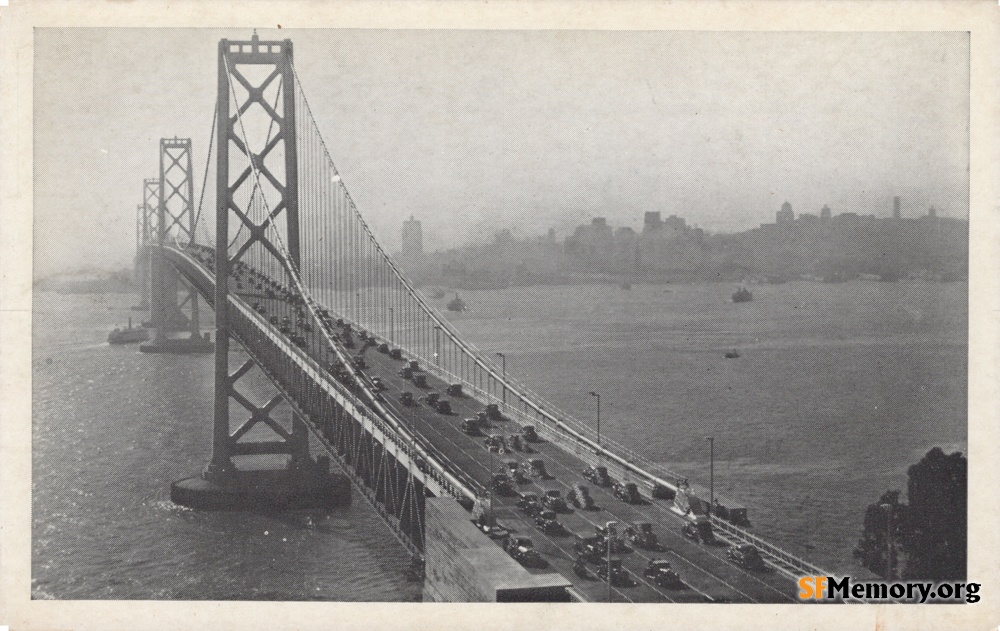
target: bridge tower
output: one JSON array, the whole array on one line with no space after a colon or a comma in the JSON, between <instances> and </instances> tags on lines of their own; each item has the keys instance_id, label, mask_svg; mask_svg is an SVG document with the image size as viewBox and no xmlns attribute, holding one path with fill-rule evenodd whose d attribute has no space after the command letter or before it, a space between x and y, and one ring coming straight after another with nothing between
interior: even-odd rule
<instances>
[{"instance_id":1,"label":"bridge tower","mask_svg":"<svg viewBox=\"0 0 1000 631\"><path fill-rule=\"evenodd\" d=\"M218 55L215 270L215 389L212 457L200 479L189 479L174 483L171 495L175 502L199 508L303 507L341 503L350 499L349 483L340 475L329 475L329 457L318 462L310 459L308 428L293 411L290 428L271 416L284 397L280 391L258 406L236 388L256 366L267 376L267 370L251 356L231 373L230 342L233 336L229 291L236 289L232 272L251 267L290 279L301 265L299 238L299 191L291 40L261 42L255 33L251 41L220 40ZM236 467L235 456L287 456L285 470L265 470ZM234 432L230 422L230 408L233 401L250 414ZM271 431L273 440L243 440L254 427Z\"/></svg>"},{"instance_id":2,"label":"bridge tower","mask_svg":"<svg viewBox=\"0 0 1000 631\"><path fill-rule=\"evenodd\" d=\"M158 212L159 180L154 178L148 178L143 181L142 197L144 201L138 206L137 225L135 280L139 283L140 303L132 307L132 310L145 311L150 309L151 267L152 246L156 241L158 232Z\"/></svg>"},{"instance_id":3,"label":"bridge tower","mask_svg":"<svg viewBox=\"0 0 1000 631\"><path fill-rule=\"evenodd\" d=\"M175 268L167 263L163 255L163 246L175 240L185 243L194 243L195 219L193 208L193 174L191 156L191 139L177 139L161 138L159 158L160 170L156 195L156 226L150 248L150 299L151 323L155 331L151 341L139 347L142 352L161 353L211 352L213 347L208 338L201 335L197 291L188 286L183 302L178 300L181 279ZM176 338L172 334L185 331L190 333L189 338ZM182 308L189 306L190 315L185 315ZM146 180L147 187L152 181Z\"/></svg>"}]
</instances>

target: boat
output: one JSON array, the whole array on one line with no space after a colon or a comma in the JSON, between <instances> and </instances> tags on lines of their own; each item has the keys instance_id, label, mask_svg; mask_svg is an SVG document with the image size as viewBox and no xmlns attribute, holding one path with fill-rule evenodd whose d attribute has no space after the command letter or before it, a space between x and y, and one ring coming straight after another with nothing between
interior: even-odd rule
<instances>
[{"instance_id":1,"label":"boat","mask_svg":"<svg viewBox=\"0 0 1000 631\"><path fill-rule=\"evenodd\" d=\"M732 294L732 300L734 303L747 302L752 301L754 297L752 293L745 287L740 286L737 291Z\"/></svg>"},{"instance_id":2,"label":"boat","mask_svg":"<svg viewBox=\"0 0 1000 631\"><path fill-rule=\"evenodd\" d=\"M455 298L448 302L447 307L448 311L460 312L466 310L466 304L456 292Z\"/></svg>"},{"instance_id":3,"label":"boat","mask_svg":"<svg viewBox=\"0 0 1000 631\"><path fill-rule=\"evenodd\" d=\"M725 358L729 359L733 359L741 357L737 350L733 349L734 350L728 351L725 354Z\"/></svg>"},{"instance_id":4,"label":"boat","mask_svg":"<svg viewBox=\"0 0 1000 631\"><path fill-rule=\"evenodd\" d=\"M142 342L149 340L149 329L140 327L138 328L133 328L131 319L129 317L128 328L122 329L116 327L113 331L109 333L108 340L109 344L122 344Z\"/></svg>"}]
</instances>

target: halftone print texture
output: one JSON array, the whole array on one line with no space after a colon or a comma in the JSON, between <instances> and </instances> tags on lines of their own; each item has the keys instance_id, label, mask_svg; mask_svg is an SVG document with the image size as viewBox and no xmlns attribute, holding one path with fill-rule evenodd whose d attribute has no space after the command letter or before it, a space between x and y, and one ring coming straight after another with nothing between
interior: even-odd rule
<instances>
[{"instance_id":1,"label":"halftone print texture","mask_svg":"<svg viewBox=\"0 0 1000 631\"><path fill-rule=\"evenodd\" d=\"M932 448L965 452L968 312L968 35L523 32L276 32L41 30L37 40L36 119L55 123L73 107L95 135L65 141L100 149L91 206L80 211L97 224L124 226L119 237L94 240L49 230L63 198L55 188L61 157L44 148L37 171L36 268L34 371L33 598L142 599L710 602L791 603L801 576L873 576L881 566L855 551L870 506ZM132 111L142 73L107 47L151 53L192 92L185 98L143 98L142 118ZM900 577L907 552L903 522L890 522L875 547ZM94 59L89 83L67 82L56 52L70 42ZM124 146L109 121L121 119L122 129L141 131ZM941 78L943 93L928 91L926 77ZM860 77L854 64L881 62ZM37 146L54 131L38 124Z\"/></svg>"}]
</instances>

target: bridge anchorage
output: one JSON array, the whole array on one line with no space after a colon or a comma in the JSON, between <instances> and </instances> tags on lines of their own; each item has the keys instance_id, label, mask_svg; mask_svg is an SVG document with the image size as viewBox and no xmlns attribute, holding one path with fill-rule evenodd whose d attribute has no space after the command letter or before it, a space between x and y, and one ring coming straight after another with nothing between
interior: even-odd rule
<instances>
[{"instance_id":1,"label":"bridge anchorage","mask_svg":"<svg viewBox=\"0 0 1000 631\"><path fill-rule=\"evenodd\" d=\"M174 325L195 334L198 296L216 312L212 457L201 475L174 482L171 500L194 508L246 510L325 507L348 503L353 490L369 504L414 559L413 578L424 579L424 599L437 601L566 600L698 601L795 602L795 576L829 574L748 533L734 522L745 521L745 509L728 503L725 513L673 473L590 429L511 378L505 366L468 343L414 288L379 243L352 200L328 152L296 74L290 41L262 41L255 35L250 41L220 41L218 55L218 102L205 177L207 183L215 146L214 223L199 208L191 215L190 140L163 140L157 216L143 213L145 241L151 254L153 320L166 324L181 307L169 273L189 289L189 321ZM725 547L755 545L770 569L756 574L727 560ZM604 558L603 551L624 551L610 587L595 577ZM668 555L684 581L663 581L654 558ZM635 547L615 545L614 523ZM680 534L682 525L697 532L698 544ZM712 529L716 544L703 544Z\"/></svg>"}]
</instances>

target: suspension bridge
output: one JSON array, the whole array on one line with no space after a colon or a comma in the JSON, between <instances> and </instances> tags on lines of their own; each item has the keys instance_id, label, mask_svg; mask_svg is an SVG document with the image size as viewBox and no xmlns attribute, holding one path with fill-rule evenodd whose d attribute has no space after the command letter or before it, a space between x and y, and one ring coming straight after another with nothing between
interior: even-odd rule
<instances>
[{"instance_id":1,"label":"suspension bridge","mask_svg":"<svg viewBox=\"0 0 1000 631\"><path fill-rule=\"evenodd\" d=\"M564 413L507 373L505 364L466 341L455 327L428 303L380 243L351 198L319 129L294 65L291 41L261 41L255 33L250 41L221 40L218 52L218 98L198 200L189 138L161 139L159 177L142 180L142 203L136 207L136 278L141 280L140 309L149 309L151 337L140 349L152 353L214 353L215 388L212 454L203 474L173 484L173 501L199 508L295 507L346 502L353 493L365 500L414 559L413 578L423 581L426 600L563 600L641 602L794 602L798 576L830 574L748 532L745 509L705 499L706 493ZM214 312L215 338L201 331L200 301ZM254 466L262 457L279 460L281 467ZM760 554L761 564L745 558L750 545ZM292 411L286 418L275 413L281 405ZM206 191L214 192L214 204L205 204Z\"/></svg>"}]
</instances>

